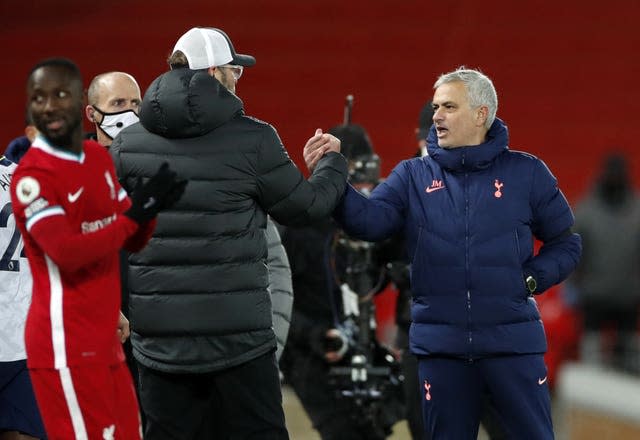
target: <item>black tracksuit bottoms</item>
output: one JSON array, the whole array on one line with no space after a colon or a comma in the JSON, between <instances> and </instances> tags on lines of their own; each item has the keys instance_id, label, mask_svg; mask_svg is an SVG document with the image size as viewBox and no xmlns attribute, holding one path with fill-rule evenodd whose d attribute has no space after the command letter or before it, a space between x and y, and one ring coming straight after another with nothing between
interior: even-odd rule
<instances>
[{"instance_id":1,"label":"black tracksuit bottoms","mask_svg":"<svg viewBox=\"0 0 640 440\"><path fill-rule=\"evenodd\" d=\"M146 417L145 440L259 440L281 440L289 438L286 429L278 371L274 350L240 365L219 371L200 374L178 374L161 372L147 367L139 363L139 381L141 405Z\"/></svg>"}]
</instances>

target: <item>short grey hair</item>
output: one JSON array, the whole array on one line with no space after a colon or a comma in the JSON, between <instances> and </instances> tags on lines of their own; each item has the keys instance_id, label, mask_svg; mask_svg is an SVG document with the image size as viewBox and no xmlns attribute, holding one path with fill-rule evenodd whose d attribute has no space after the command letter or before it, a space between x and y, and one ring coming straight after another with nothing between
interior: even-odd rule
<instances>
[{"instance_id":1,"label":"short grey hair","mask_svg":"<svg viewBox=\"0 0 640 440\"><path fill-rule=\"evenodd\" d=\"M454 71L442 74L437 80L432 88L436 89L444 84L457 81L461 81L467 89L469 102L472 108L476 108L484 105L488 107L488 115L485 124L485 128L489 129L493 123L495 119L498 107L498 100L496 91L491 79L478 70L466 68L464 65Z\"/></svg>"}]
</instances>

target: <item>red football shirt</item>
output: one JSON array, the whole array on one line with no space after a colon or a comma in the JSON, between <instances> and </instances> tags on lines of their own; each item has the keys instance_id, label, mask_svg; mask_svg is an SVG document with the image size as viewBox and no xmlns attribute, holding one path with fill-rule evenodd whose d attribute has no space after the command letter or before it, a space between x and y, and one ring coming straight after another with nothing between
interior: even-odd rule
<instances>
[{"instance_id":1,"label":"red football shirt","mask_svg":"<svg viewBox=\"0 0 640 440\"><path fill-rule=\"evenodd\" d=\"M25 330L27 361L30 368L61 368L92 363L113 364L124 360L122 349L116 334L121 295L118 252L123 247L134 252L141 249L150 238L155 222L151 222L140 229L134 221L121 214L132 204L116 178L113 162L105 148L93 141L83 141L83 152L79 155L50 146L43 137L38 137L20 163L12 179L11 192L14 213L23 238L33 277L33 293Z\"/></svg>"}]
</instances>

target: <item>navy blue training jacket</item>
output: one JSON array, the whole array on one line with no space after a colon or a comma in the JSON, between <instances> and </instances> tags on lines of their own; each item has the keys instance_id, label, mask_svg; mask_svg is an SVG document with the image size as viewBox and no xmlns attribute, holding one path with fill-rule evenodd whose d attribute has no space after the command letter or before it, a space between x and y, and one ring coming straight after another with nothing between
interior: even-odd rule
<instances>
[{"instance_id":1,"label":"navy blue training jacket","mask_svg":"<svg viewBox=\"0 0 640 440\"><path fill-rule=\"evenodd\" d=\"M526 288L524 278L531 273L538 281L537 294L564 280L577 265L581 252L580 236L569 232L575 220L566 199L558 188L556 179L541 160L530 154L508 150L508 128L497 118L488 133L486 142L481 145L448 149L438 147L435 127L431 128L428 140L429 156L404 161L398 164L386 181L377 186L368 200L350 186L333 215L350 235L363 240L378 241L398 232L404 232L411 261L411 287L413 298L410 346L414 354L449 356L471 359L504 354L544 353L547 349L543 325L535 301ZM534 257L534 237L544 244Z\"/></svg>"}]
</instances>

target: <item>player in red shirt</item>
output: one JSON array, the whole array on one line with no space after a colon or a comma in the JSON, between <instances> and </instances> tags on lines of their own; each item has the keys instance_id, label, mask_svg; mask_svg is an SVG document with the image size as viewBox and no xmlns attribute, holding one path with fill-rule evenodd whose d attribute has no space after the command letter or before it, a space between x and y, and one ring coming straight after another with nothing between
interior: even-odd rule
<instances>
[{"instance_id":1,"label":"player in red shirt","mask_svg":"<svg viewBox=\"0 0 640 440\"><path fill-rule=\"evenodd\" d=\"M49 439L130 439L141 438L138 408L130 374L125 364L120 341L116 334L120 305L120 283L118 253L121 247L133 252L141 250L151 236L157 212L181 198L187 181L178 181L166 163L145 184L139 181L130 199L119 185L110 156L98 143L82 139L82 118L83 90L81 74L73 61L58 58L43 61L32 68L27 85L29 110L40 133L18 167L12 179L11 192L14 214L23 237L33 277L33 294L25 331L27 363Z\"/></svg>"}]
</instances>

